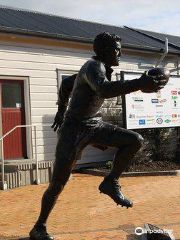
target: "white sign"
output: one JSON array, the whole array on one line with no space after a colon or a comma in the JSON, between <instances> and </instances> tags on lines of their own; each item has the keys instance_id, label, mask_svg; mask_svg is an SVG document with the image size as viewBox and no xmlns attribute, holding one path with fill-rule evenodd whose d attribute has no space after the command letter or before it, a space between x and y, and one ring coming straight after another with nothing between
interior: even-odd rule
<instances>
[{"instance_id":1,"label":"white sign","mask_svg":"<svg viewBox=\"0 0 180 240\"><path fill-rule=\"evenodd\" d=\"M21 108L21 103L16 103L16 108Z\"/></svg>"},{"instance_id":2,"label":"white sign","mask_svg":"<svg viewBox=\"0 0 180 240\"><path fill-rule=\"evenodd\" d=\"M172 76L169 81L167 85L161 90L156 93L143 93L140 91L133 92L129 94L125 95L125 103L126 125L127 129L141 129L148 128L171 127L175 127L180 126L180 77L176 76ZM130 80L141 77L141 74L125 73L124 76L124 80Z\"/></svg>"}]
</instances>

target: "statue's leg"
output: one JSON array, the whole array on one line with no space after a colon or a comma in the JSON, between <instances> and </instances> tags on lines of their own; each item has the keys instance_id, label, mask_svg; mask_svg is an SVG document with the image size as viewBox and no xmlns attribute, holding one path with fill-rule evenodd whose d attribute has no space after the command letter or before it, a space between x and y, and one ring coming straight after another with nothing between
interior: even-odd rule
<instances>
[{"instance_id":1,"label":"statue's leg","mask_svg":"<svg viewBox=\"0 0 180 240\"><path fill-rule=\"evenodd\" d=\"M110 124L104 123L101 128L98 134L93 140L97 143L101 144L108 147L113 147L118 148L118 150L116 154L113 162L113 166L110 173L104 180L101 184L99 188L100 192L102 192L108 195L118 204L128 207L132 207L133 203L129 200L125 198L121 191L121 188L118 182L118 180L122 173L127 167L132 160L135 155L140 149L142 147L143 139L138 133L128 130L122 128L116 127Z\"/></svg>"},{"instance_id":2,"label":"statue's leg","mask_svg":"<svg viewBox=\"0 0 180 240\"><path fill-rule=\"evenodd\" d=\"M75 163L66 159L57 159L55 163L54 168L52 179L47 189L44 193L42 198L41 207L41 211L38 219L33 229L31 230L30 235L31 239L38 240L50 240L55 239L47 233L46 228L46 222L48 217L57 201L58 197L63 190L70 176L72 169Z\"/></svg>"},{"instance_id":3,"label":"statue's leg","mask_svg":"<svg viewBox=\"0 0 180 240\"><path fill-rule=\"evenodd\" d=\"M143 139L141 135L135 132L128 130L124 129L120 129L118 128L107 141L109 147L114 147L118 148L118 150L114 158L113 162L113 166L111 171L108 177L112 177L118 180L122 173L127 167L130 163L136 154L140 149L141 148L143 143Z\"/></svg>"},{"instance_id":4,"label":"statue's leg","mask_svg":"<svg viewBox=\"0 0 180 240\"><path fill-rule=\"evenodd\" d=\"M57 200L59 195L63 190L69 178L77 159L80 159L82 151L88 144L91 137L91 129L80 123L76 122L65 122L62 126L59 132L59 136L58 141L56 148L56 158L54 166L53 174L52 179L49 185L42 198L41 210L40 215L33 229L31 230L30 235L31 239L36 240L50 240L55 239L47 233L46 228L46 222Z\"/></svg>"},{"instance_id":5,"label":"statue's leg","mask_svg":"<svg viewBox=\"0 0 180 240\"><path fill-rule=\"evenodd\" d=\"M42 198L41 209L39 217L33 229L31 230L30 235L31 239L36 240L51 240L54 238L48 234L46 230L46 223L47 219L55 204L57 200L59 195L63 190L69 178L76 160L77 146L76 148L75 142L77 134L75 130L71 127L65 127L61 133L59 137L59 138L56 149L56 158L53 172L52 179L47 189L44 193Z\"/></svg>"},{"instance_id":6,"label":"statue's leg","mask_svg":"<svg viewBox=\"0 0 180 240\"><path fill-rule=\"evenodd\" d=\"M70 162L64 160L60 160L60 161L55 163L54 168L52 180L49 185L42 198L42 203L41 210L39 218L37 222L37 224L42 224L46 223L48 217L56 202L58 198L58 197L63 190L69 178L74 164Z\"/></svg>"}]
</instances>

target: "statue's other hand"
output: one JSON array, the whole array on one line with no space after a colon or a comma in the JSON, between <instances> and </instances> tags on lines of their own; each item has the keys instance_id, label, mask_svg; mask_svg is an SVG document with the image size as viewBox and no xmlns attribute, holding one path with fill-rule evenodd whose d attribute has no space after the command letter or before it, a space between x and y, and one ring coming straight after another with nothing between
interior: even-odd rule
<instances>
[{"instance_id":1,"label":"statue's other hand","mask_svg":"<svg viewBox=\"0 0 180 240\"><path fill-rule=\"evenodd\" d=\"M55 117L53 125L50 127L54 129L54 132L56 132L61 126L63 122L63 118L61 113L57 112Z\"/></svg>"}]
</instances>

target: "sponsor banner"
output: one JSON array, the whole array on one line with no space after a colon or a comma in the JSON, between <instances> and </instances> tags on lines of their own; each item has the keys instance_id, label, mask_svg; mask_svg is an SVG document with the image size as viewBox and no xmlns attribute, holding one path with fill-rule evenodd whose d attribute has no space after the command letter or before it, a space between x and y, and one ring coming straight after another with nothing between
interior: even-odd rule
<instances>
[{"instance_id":1,"label":"sponsor banner","mask_svg":"<svg viewBox=\"0 0 180 240\"><path fill-rule=\"evenodd\" d=\"M170 78L170 79L167 85L162 89L156 93L145 93L138 91L125 95L126 109L126 125L128 129L154 128L165 127L171 127L180 126L180 78L174 76ZM142 74L124 73L125 81L128 80L139 78Z\"/></svg>"}]
</instances>

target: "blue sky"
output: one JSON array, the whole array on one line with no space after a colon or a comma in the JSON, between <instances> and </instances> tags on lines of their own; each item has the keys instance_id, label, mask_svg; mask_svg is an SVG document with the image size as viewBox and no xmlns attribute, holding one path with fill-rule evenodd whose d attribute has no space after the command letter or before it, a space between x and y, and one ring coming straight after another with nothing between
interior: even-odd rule
<instances>
[{"instance_id":1,"label":"blue sky","mask_svg":"<svg viewBox=\"0 0 180 240\"><path fill-rule=\"evenodd\" d=\"M0 0L0 5L4 5L14 7L32 10L64 16L68 17L81 19L109 24L113 25L122 26L124 25L132 27L170 34L180 36L180 0Z\"/></svg>"}]
</instances>

